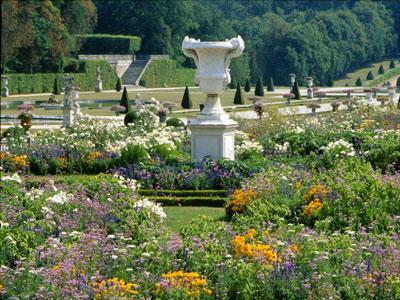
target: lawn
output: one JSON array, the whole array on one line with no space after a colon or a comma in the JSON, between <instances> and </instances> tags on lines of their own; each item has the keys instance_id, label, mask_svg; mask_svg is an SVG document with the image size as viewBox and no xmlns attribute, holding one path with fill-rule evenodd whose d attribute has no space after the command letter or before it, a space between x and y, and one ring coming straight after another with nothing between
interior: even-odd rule
<instances>
[{"instance_id":1,"label":"lawn","mask_svg":"<svg viewBox=\"0 0 400 300\"><path fill-rule=\"evenodd\" d=\"M366 79L368 72L371 70L376 80L378 78L379 74L378 75L378 70L381 64L383 65L386 74L390 69L389 68L390 60L385 60L383 61L377 62L366 67L347 74L346 74L345 78L344 78L334 81L334 85L335 87L346 86L347 83L350 86L355 86L355 83L358 77L363 81L364 85L369 82ZM400 63L399 62L399 58L395 59L396 67L398 67Z\"/></svg>"},{"instance_id":2,"label":"lawn","mask_svg":"<svg viewBox=\"0 0 400 300\"><path fill-rule=\"evenodd\" d=\"M216 220L221 219L225 216L225 208L205 207L179 207L171 206L169 207L165 207L163 208L167 216L166 220L166 224L172 232L179 232L182 228L190 223L194 219L202 215L209 216Z\"/></svg>"}]
</instances>

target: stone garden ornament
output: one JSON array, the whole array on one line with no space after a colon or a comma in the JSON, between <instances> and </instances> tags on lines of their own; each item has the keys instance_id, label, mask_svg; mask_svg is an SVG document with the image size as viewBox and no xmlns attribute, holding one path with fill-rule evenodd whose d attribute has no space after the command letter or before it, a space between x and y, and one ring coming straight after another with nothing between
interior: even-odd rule
<instances>
[{"instance_id":1,"label":"stone garden ornament","mask_svg":"<svg viewBox=\"0 0 400 300\"><path fill-rule=\"evenodd\" d=\"M1 96L4 97L8 97L9 95L8 81L8 77L3 75L1 77L2 83Z\"/></svg>"},{"instance_id":2,"label":"stone garden ornament","mask_svg":"<svg viewBox=\"0 0 400 300\"><path fill-rule=\"evenodd\" d=\"M195 119L189 120L188 125L191 132L191 153L193 161L199 161L206 157L234 159L234 132L238 125L235 121L231 120L222 107L219 96L231 80L229 66L232 58L240 56L244 49L244 40L239 36L230 40L214 42L202 42L186 36L182 43L182 48L183 52L186 56L194 59L197 69L195 76L195 82L199 84L200 88L207 96L204 107Z\"/></svg>"},{"instance_id":3,"label":"stone garden ornament","mask_svg":"<svg viewBox=\"0 0 400 300\"><path fill-rule=\"evenodd\" d=\"M100 66L97 66L96 73L96 85L95 92L100 92L102 91L102 87L101 72Z\"/></svg>"}]
</instances>

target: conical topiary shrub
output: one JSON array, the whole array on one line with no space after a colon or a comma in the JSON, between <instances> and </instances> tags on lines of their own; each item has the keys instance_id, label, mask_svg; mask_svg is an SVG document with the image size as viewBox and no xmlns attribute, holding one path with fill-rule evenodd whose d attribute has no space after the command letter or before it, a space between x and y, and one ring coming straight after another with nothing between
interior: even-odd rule
<instances>
[{"instance_id":1,"label":"conical topiary shrub","mask_svg":"<svg viewBox=\"0 0 400 300\"><path fill-rule=\"evenodd\" d=\"M259 77L256 84L255 91L255 96L262 96L260 97L264 96L264 90L263 83L261 77Z\"/></svg>"},{"instance_id":2,"label":"conical topiary shrub","mask_svg":"<svg viewBox=\"0 0 400 300\"><path fill-rule=\"evenodd\" d=\"M383 65L381 64L378 71L379 74L384 74L385 72Z\"/></svg>"},{"instance_id":3,"label":"conical topiary shrub","mask_svg":"<svg viewBox=\"0 0 400 300\"><path fill-rule=\"evenodd\" d=\"M58 80L57 77L55 77L53 85L53 94L56 95L60 94L60 89L58 84Z\"/></svg>"},{"instance_id":4,"label":"conical topiary shrub","mask_svg":"<svg viewBox=\"0 0 400 300\"><path fill-rule=\"evenodd\" d=\"M366 80L373 80L374 78L374 76L372 72L370 70L367 75Z\"/></svg>"},{"instance_id":5,"label":"conical topiary shrub","mask_svg":"<svg viewBox=\"0 0 400 300\"><path fill-rule=\"evenodd\" d=\"M116 91L120 92L122 88L122 86L121 79L118 77L115 89L116 89Z\"/></svg>"},{"instance_id":6,"label":"conical topiary shrub","mask_svg":"<svg viewBox=\"0 0 400 300\"><path fill-rule=\"evenodd\" d=\"M237 83L234 77L233 78L232 76L231 81L229 84L229 88L231 89L235 89L237 84Z\"/></svg>"},{"instance_id":7,"label":"conical topiary shrub","mask_svg":"<svg viewBox=\"0 0 400 300\"><path fill-rule=\"evenodd\" d=\"M362 86L363 84L362 79L361 81L360 77L358 77L355 83L356 86Z\"/></svg>"},{"instance_id":8,"label":"conical topiary shrub","mask_svg":"<svg viewBox=\"0 0 400 300\"><path fill-rule=\"evenodd\" d=\"M234 99L234 104L235 104L239 105L244 104L244 99L242 91L239 83L237 83L236 91Z\"/></svg>"},{"instance_id":9,"label":"conical topiary shrub","mask_svg":"<svg viewBox=\"0 0 400 300\"><path fill-rule=\"evenodd\" d=\"M327 86L329 87L333 87L334 85L334 83L331 75L329 73L327 80Z\"/></svg>"},{"instance_id":10,"label":"conical topiary shrub","mask_svg":"<svg viewBox=\"0 0 400 300\"><path fill-rule=\"evenodd\" d=\"M297 80L295 80L293 87L292 92L295 96L294 99L299 100L301 99L301 96Z\"/></svg>"},{"instance_id":11,"label":"conical topiary shrub","mask_svg":"<svg viewBox=\"0 0 400 300\"><path fill-rule=\"evenodd\" d=\"M131 111L131 109L128 97L128 93L126 89L126 87L124 87L123 93L121 98L120 105L125 107L126 109L121 113L128 113L126 112Z\"/></svg>"},{"instance_id":12,"label":"conical topiary shrub","mask_svg":"<svg viewBox=\"0 0 400 300\"><path fill-rule=\"evenodd\" d=\"M394 69L396 67L395 64L394 60L391 60L389 67L390 69Z\"/></svg>"},{"instance_id":13,"label":"conical topiary shrub","mask_svg":"<svg viewBox=\"0 0 400 300\"><path fill-rule=\"evenodd\" d=\"M249 77L246 81L244 89L246 92L250 92L251 90L251 84L249 79Z\"/></svg>"},{"instance_id":14,"label":"conical topiary shrub","mask_svg":"<svg viewBox=\"0 0 400 300\"><path fill-rule=\"evenodd\" d=\"M270 81L269 79L267 86L267 91L274 91L274 85L272 77L270 77Z\"/></svg>"},{"instance_id":15,"label":"conical topiary shrub","mask_svg":"<svg viewBox=\"0 0 400 300\"><path fill-rule=\"evenodd\" d=\"M191 109L192 107L192 103L191 98L189 92L188 86L186 86L181 103L182 108L187 109Z\"/></svg>"}]
</instances>

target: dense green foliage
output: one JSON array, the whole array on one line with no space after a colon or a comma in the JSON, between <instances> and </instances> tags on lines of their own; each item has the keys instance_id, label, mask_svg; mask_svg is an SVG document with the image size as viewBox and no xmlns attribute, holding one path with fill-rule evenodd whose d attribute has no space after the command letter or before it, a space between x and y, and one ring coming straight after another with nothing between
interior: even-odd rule
<instances>
[{"instance_id":1,"label":"dense green foliage","mask_svg":"<svg viewBox=\"0 0 400 300\"><path fill-rule=\"evenodd\" d=\"M372 72L370 70L367 75L366 80L373 80L374 78L374 76Z\"/></svg>"},{"instance_id":2,"label":"dense green foliage","mask_svg":"<svg viewBox=\"0 0 400 300\"><path fill-rule=\"evenodd\" d=\"M267 85L267 91L274 91L274 83L272 77L270 77L268 82Z\"/></svg>"},{"instance_id":3,"label":"dense green foliage","mask_svg":"<svg viewBox=\"0 0 400 300\"><path fill-rule=\"evenodd\" d=\"M329 77L336 79L353 70L385 56L397 55L399 40L395 32L400 32L400 20L397 16L400 6L398 1L251 1L234 0L227 2L223 0L209 1L205 0L113 1L88 0L84 1L67 1L63 0L51 1L20 0L16 1L2 1L2 70L9 72L61 72L64 62L63 57L77 52L82 44L76 40L76 36L94 33L136 36L142 39L141 52L145 54L169 54L181 65L194 67L194 63L183 56L181 49L182 38L187 35L204 40L224 40L241 34L246 44L245 52L240 58L231 60L231 74L242 86L250 73L253 83L261 75L266 83L268 78L273 77L277 85L287 85L287 75L292 72L298 76L301 85L306 76L313 76L317 85L327 84ZM99 42L93 50L98 51L104 46L106 51L110 50L117 42L107 47Z\"/></svg>"},{"instance_id":4,"label":"dense green foliage","mask_svg":"<svg viewBox=\"0 0 400 300\"><path fill-rule=\"evenodd\" d=\"M367 85L372 87L379 84L384 82L392 78L400 75L400 67L396 67L395 69L391 69L384 73L384 74L377 77L373 80L368 82Z\"/></svg>"},{"instance_id":5,"label":"dense green foliage","mask_svg":"<svg viewBox=\"0 0 400 300\"><path fill-rule=\"evenodd\" d=\"M119 90L120 92L122 88L121 79L122 78L118 77L117 82L115 88L115 90L119 92Z\"/></svg>"},{"instance_id":6,"label":"dense green foliage","mask_svg":"<svg viewBox=\"0 0 400 300\"><path fill-rule=\"evenodd\" d=\"M53 94L56 95L60 94L60 90L57 77L54 78L53 90Z\"/></svg>"},{"instance_id":7,"label":"dense green foliage","mask_svg":"<svg viewBox=\"0 0 400 300\"><path fill-rule=\"evenodd\" d=\"M391 60L389 67L390 69L394 69L396 66L394 60Z\"/></svg>"},{"instance_id":8,"label":"dense green foliage","mask_svg":"<svg viewBox=\"0 0 400 300\"><path fill-rule=\"evenodd\" d=\"M115 35L105 34L90 34L86 35L77 35L77 42L82 45L80 49L80 53L87 54L133 54L140 49L141 42L141 38L136 36Z\"/></svg>"},{"instance_id":9,"label":"dense green foliage","mask_svg":"<svg viewBox=\"0 0 400 300\"><path fill-rule=\"evenodd\" d=\"M172 87L181 86L194 86L195 69L178 68L175 60L167 59L162 60L155 60L151 61L142 78L140 85L151 88L154 87L161 87L168 86Z\"/></svg>"},{"instance_id":10,"label":"dense green foliage","mask_svg":"<svg viewBox=\"0 0 400 300\"><path fill-rule=\"evenodd\" d=\"M128 93L126 87L124 87L123 93L121 97L120 106L122 106L126 108L124 112L123 110L123 113L129 113L127 112L131 110L131 108L129 100ZM130 120L130 122L127 122L126 119L128 117L126 117L124 122L126 126L127 124L128 123L133 122L133 120Z\"/></svg>"},{"instance_id":11,"label":"dense green foliage","mask_svg":"<svg viewBox=\"0 0 400 300\"><path fill-rule=\"evenodd\" d=\"M356 84L354 85L358 87L363 85L363 84L362 80L358 77L355 83Z\"/></svg>"},{"instance_id":12,"label":"dense green foliage","mask_svg":"<svg viewBox=\"0 0 400 300\"><path fill-rule=\"evenodd\" d=\"M237 85L237 83L235 77L232 77L231 75L231 80L229 84L228 85L229 88L232 89L236 89Z\"/></svg>"},{"instance_id":13,"label":"dense green foliage","mask_svg":"<svg viewBox=\"0 0 400 300\"><path fill-rule=\"evenodd\" d=\"M241 105L245 104L244 103L244 97L239 83L237 83L236 92L234 98L234 104Z\"/></svg>"},{"instance_id":14,"label":"dense green foliage","mask_svg":"<svg viewBox=\"0 0 400 300\"><path fill-rule=\"evenodd\" d=\"M382 75L383 73L384 75L385 71L383 65L380 65L378 72L378 73Z\"/></svg>"},{"instance_id":15,"label":"dense green foliage","mask_svg":"<svg viewBox=\"0 0 400 300\"><path fill-rule=\"evenodd\" d=\"M264 89L263 82L261 77L259 77L256 84L255 91L255 96L264 96Z\"/></svg>"},{"instance_id":16,"label":"dense green foliage","mask_svg":"<svg viewBox=\"0 0 400 300\"><path fill-rule=\"evenodd\" d=\"M181 103L181 107L185 109L191 109L193 105L192 104L191 98L189 92L188 86L186 86L182 99Z\"/></svg>"},{"instance_id":17,"label":"dense green foliage","mask_svg":"<svg viewBox=\"0 0 400 300\"><path fill-rule=\"evenodd\" d=\"M244 88L245 92L250 92L251 90L251 83L249 78L247 78L246 81Z\"/></svg>"},{"instance_id":18,"label":"dense green foliage","mask_svg":"<svg viewBox=\"0 0 400 300\"><path fill-rule=\"evenodd\" d=\"M101 77L103 81L103 89L114 89L117 78L117 75L114 69L105 61L74 61L65 69L72 71L72 76L74 79L74 85L78 87L83 91L90 91L94 90L96 79L96 69L99 65L101 69ZM64 85L63 80L63 74L59 73L36 73L34 74L8 74L9 82L9 88L10 94L32 93L53 92L55 77L61 87Z\"/></svg>"}]
</instances>

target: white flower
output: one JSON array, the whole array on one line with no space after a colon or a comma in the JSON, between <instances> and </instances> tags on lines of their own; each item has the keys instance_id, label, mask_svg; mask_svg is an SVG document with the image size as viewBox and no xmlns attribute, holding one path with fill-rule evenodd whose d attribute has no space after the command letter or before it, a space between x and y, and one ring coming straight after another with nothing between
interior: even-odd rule
<instances>
[{"instance_id":1,"label":"white flower","mask_svg":"<svg viewBox=\"0 0 400 300\"><path fill-rule=\"evenodd\" d=\"M18 183L22 183L22 181L17 173L15 173L11 176L5 176L0 179L3 181L16 181Z\"/></svg>"},{"instance_id":2,"label":"white flower","mask_svg":"<svg viewBox=\"0 0 400 300\"><path fill-rule=\"evenodd\" d=\"M108 234L107 239L115 239L115 235L111 235L113 234L109 235Z\"/></svg>"},{"instance_id":3,"label":"white flower","mask_svg":"<svg viewBox=\"0 0 400 300\"><path fill-rule=\"evenodd\" d=\"M153 213L158 216L161 222L162 222L166 219L166 215L163 209L159 204L152 202L145 198L143 199L138 201L134 204L134 208L138 209L136 210L144 209Z\"/></svg>"},{"instance_id":4,"label":"white flower","mask_svg":"<svg viewBox=\"0 0 400 300\"><path fill-rule=\"evenodd\" d=\"M114 260L115 260L119 257L117 255L113 255L110 257Z\"/></svg>"},{"instance_id":5,"label":"white flower","mask_svg":"<svg viewBox=\"0 0 400 300\"><path fill-rule=\"evenodd\" d=\"M149 257L152 255L148 254L150 253L144 252L142 254L143 257Z\"/></svg>"},{"instance_id":6,"label":"white flower","mask_svg":"<svg viewBox=\"0 0 400 300\"><path fill-rule=\"evenodd\" d=\"M63 204L67 202L69 197L68 196L65 192L61 191L59 193L54 195L51 197L47 199L47 201L52 202L58 204Z\"/></svg>"}]
</instances>

